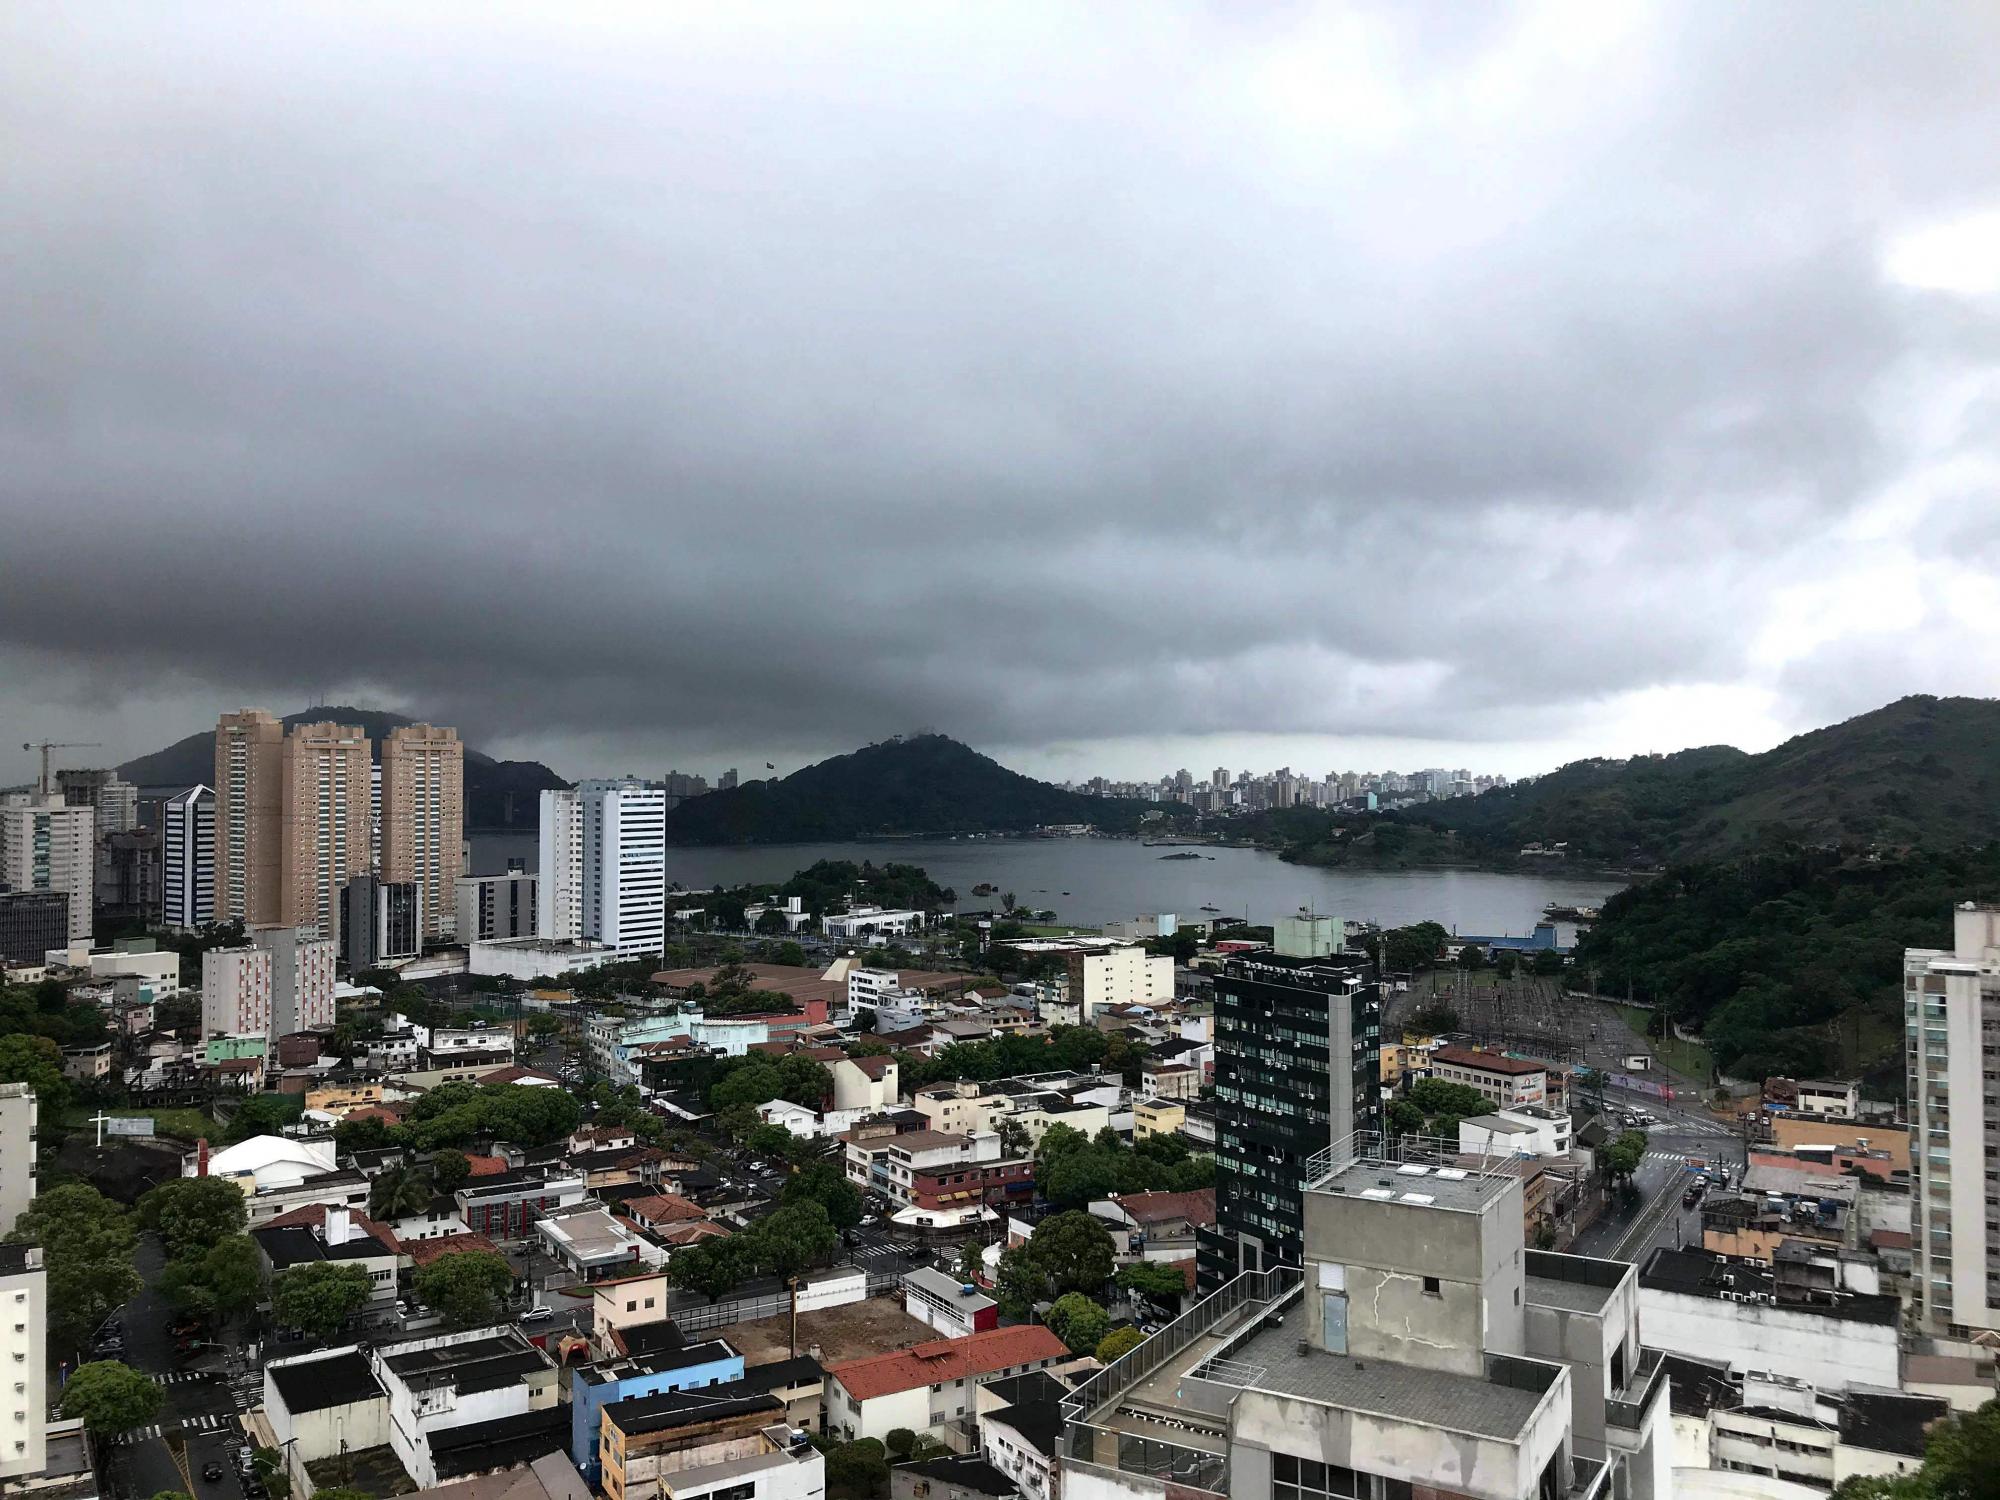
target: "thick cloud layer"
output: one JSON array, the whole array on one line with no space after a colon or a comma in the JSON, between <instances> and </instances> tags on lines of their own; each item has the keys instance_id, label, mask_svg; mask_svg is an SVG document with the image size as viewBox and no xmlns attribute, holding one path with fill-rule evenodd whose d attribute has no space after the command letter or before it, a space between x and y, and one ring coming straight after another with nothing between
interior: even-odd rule
<instances>
[{"instance_id":1,"label":"thick cloud layer","mask_svg":"<svg viewBox=\"0 0 2000 1500\"><path fill-rule=\"evenodd\" d=\"M494 747L585 770L811 755L926 724L1048 770L1136 772L1216 753L1324 766L1413 758L1525 771L1575 752L1762 740L1915 690L2000 693L2000 377L2000 95L1991 87L2000 13L1987 6L1664 6L1128 8L160 6L17 7L0 25L0 502L10 522L0 597L0 717L135 752L240 703L362 697L439 716Z\"/></svg>"}]
</instances>

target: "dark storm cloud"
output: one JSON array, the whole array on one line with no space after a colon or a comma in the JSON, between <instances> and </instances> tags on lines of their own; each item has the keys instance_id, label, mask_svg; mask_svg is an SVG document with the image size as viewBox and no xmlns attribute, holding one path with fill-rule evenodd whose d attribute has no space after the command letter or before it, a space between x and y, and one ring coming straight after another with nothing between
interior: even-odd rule
<instances>
[{"instance_id":1,"label":"dark storm cloud","mask_svg":"<svg viewBox=\"0 0 2000 1500\"><path fill-rule=\"evenodd\" d=\"M1881 259L1896 234L2000 202L2000 112L1980 63L2000 40L1990 11L1946 5L1831 17L1820 7L1496 10L1294 7L1248 19L1161 10L789 11L119 8L13 14L0 58L0 317L0 500L15 524L0 602L1 710L96 699L108 716L176 702L195 724L223 705L369 692L526 751L583 736L638 768L683 749L834 748L923 722L989 745L1252 733L1557 743L1626 694L1758 683L1802 712L1854 696L1811 688L1838 650L1772 601L1856 567L1856 549L1829 544L1931 458L1911 419L1992 363L1992 310L1892 284Z\"/></svg>"}]
</instances>

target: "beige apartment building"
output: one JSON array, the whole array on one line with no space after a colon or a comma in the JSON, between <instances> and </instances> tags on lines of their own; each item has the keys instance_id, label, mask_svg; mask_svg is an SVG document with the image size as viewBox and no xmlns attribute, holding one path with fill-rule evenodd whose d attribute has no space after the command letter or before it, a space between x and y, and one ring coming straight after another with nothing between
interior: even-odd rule
<instances>
[{"instance_id":1,"label":"beige apartment building","mask_svg":"<svg viewBox=\"0 0 2000 1500\"><path fill-rule=\"evenodd\" d=\"M213 917L218 922L237 920L252 925L278 921L281 901L280 863L282 858L285 760L285 730L278 718L257 708L221 715L215 734L213 841Z\"/></svg>"},{"instance_id":2,"label":"beige apartment building","mask_svg":"<svg viewBox=\"0 0 2000 1500\"><path fill-rule=\"evenodd\" d=\"M371 742L363 730L354 726L323 722L296 726L284 740L279 909L276 921L290 927L315 929L320 936L338 939L340 887L351 878L371 871Z\"/></svg>"},{"instance_id":3,"label":"beige apartment building","mask_svg":"<svg viewBox=\"0 0 2000 1500\"><path fill-rule=\"evenodd\" d=\"M463 746L454 729L419 723L393 729L382 744L381 813L381 876L387 882L415 882L420 888L424 939L444 940L456 935L456 902L463 833Z\"/></svg>"}]
</instances>

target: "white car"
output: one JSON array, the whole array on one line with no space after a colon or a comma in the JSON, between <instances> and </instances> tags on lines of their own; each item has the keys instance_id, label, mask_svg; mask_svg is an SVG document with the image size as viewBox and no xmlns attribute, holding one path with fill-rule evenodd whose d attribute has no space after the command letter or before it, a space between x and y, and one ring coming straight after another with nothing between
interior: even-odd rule
<instances>
[{"instance_id":1,"label":"white car","mask_svg":"<svg viewBox=\"0 0 2000 1500\"><path fill-rule=\"evenodd\" d=\"M548 1320L554 1316L553 1308L545 1306L537 1306L524 1311L520 1314L518 1321L522 1323L538 1322Z\"/></svg>"}]
</instances>

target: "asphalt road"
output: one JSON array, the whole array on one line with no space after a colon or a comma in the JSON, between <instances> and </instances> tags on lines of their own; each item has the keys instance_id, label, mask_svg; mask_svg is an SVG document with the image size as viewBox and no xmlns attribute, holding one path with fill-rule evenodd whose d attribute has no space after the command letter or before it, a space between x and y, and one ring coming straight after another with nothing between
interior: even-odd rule
<instances>
[{"instance_id":1,"label":"asphalt road","mask_svg":"<svg viewBox=\"0 0 2000 1500\"><path fill-rule=\"evenodd\" d=\"M1699 1159L1714 1178L1718 1164L1740 1172L1746 1157L1741 1143L1723 1127L1706 1120L1696 1120L1692 1129L1687 1116L1677 1113L1649 1131L1649 1147L1634 1177L1635 1195L1617 1194L1601 1219L1579 1236L1573 1247L1575 1253L1642 1263L1655 1246L1700 1243L1699 1206L1684 1209L1680 1200L1698 1170L1689 1165L1689 1158Z\"/></svg>"}]
</instances>

